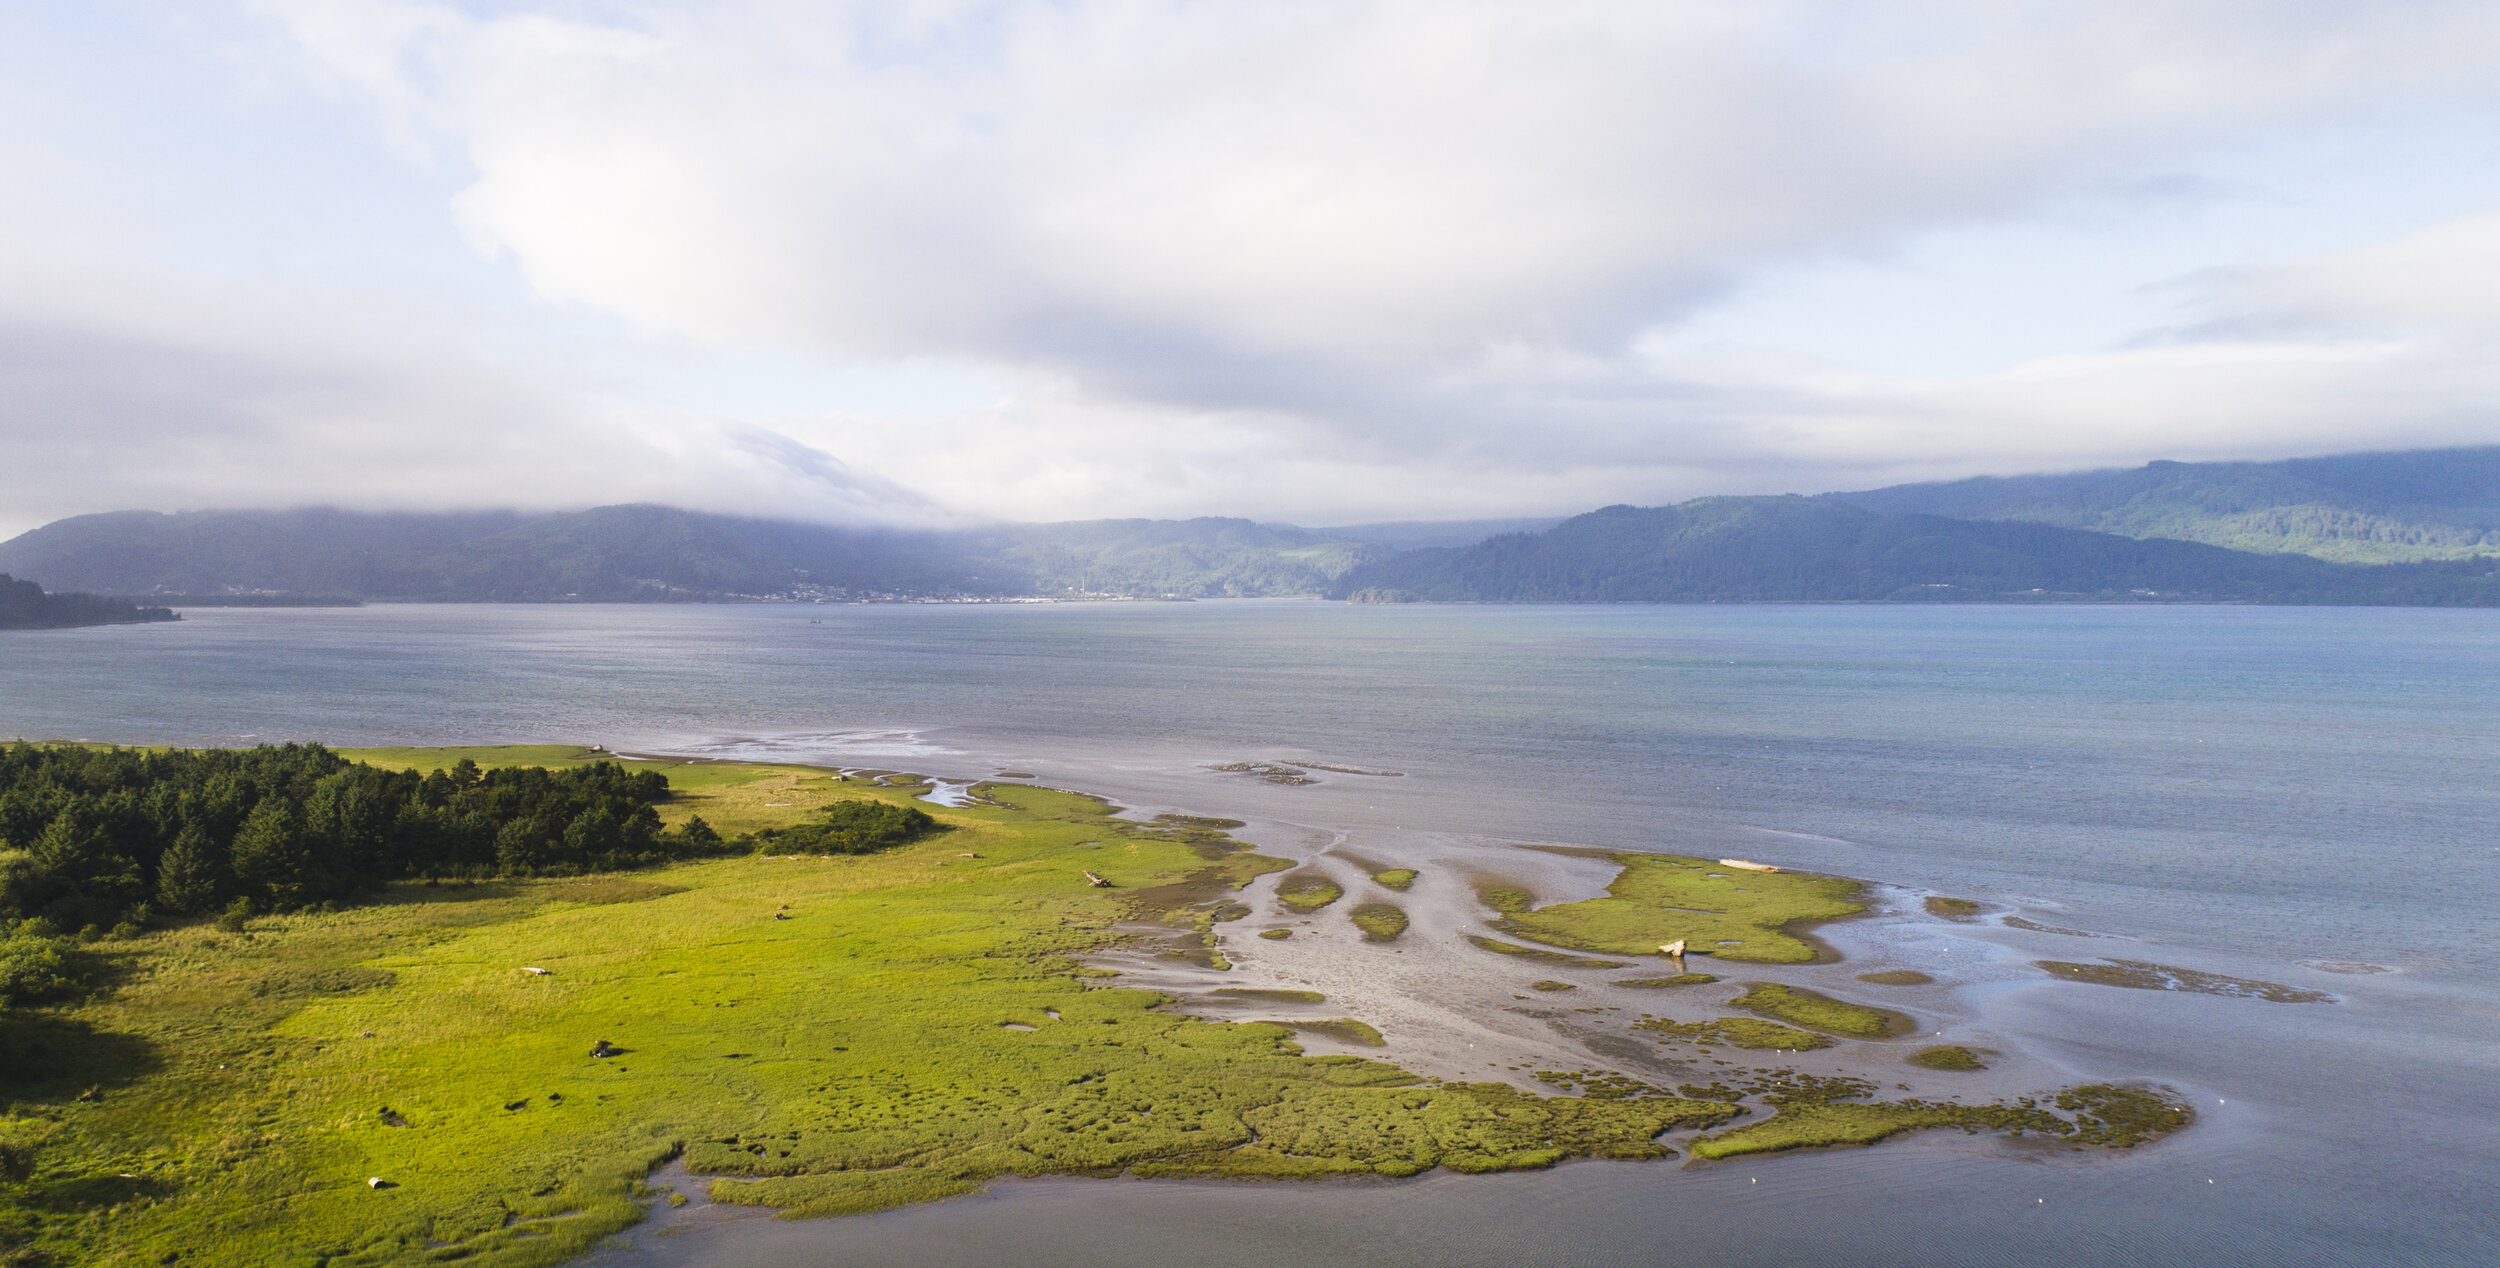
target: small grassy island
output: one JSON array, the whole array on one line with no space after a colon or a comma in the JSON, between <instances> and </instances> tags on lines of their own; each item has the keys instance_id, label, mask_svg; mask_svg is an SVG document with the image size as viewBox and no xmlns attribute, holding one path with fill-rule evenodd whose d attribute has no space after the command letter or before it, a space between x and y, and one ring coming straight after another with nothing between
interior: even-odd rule
<instances>
[{"instance_id":1,"label":"small grassy island","mask_svg":"<svg viewBox=\"0 0 2500 1268\"><path fill-rule=\"evenodd\" d=\"M1799 931L1803 926L1862 913L1857 883L1841 878L1739 869L1701 859L1654 854L1616 853L1601 855L1622 868L1602 898L1539 908L1520 891L1496 887L1479 891L1485 902L1503 915L1494 927L1517 937L1575 950L1632 955L1656 955L1662 946L1682 939L1691 951L1729 960L1776 964L1812 963L1821 951Z\"/></svg>"},{"instance_id":2,"label":"small grassy island","mask_svg":"<svg viewBox=\"0 0 2500 1268\"><path fill-rule=\"evenodd\" d=\"M643 1216L653 1168L681 1157L717 1200L833 1216L962 1194L995 1177L1057 1174L1301 1178L1537 1168L1575 1157L1653 1160L1859 1143L1930 1127L2032 1133L2080 1145L2127 1146L2185 1125L2188 1111L2152 1091L2096 1086L1990 1106L1871 1100L1873 1083L1768 1070L1667 1089L1610 1072L1537 1075L1558 1092L1428 1078L1358 1055L1307 1055L1295 1036L1371 1048L1394 1039L1358 1017L1238 1022L1201 1019L1082 960L1156 924L1199 940L1217 970L1219 925L1254 880L1289 869L1198 819L1135 820L1094 798L1024 785L980 784L970 805L930 806L916 783L790 766L632 761L570 747L332 752L311 746L186 753L21 745L0 752L0 1086L0 1252L24 1262L547 1265L578 1255ZM1504 914L1518 936L1591 950L1654 954L1657 935L1727 938L1754 959L1794 963L1815 951L1782 927L1854 911L1849 882L1626 856L1611 898ZM1799 1025L1751 1017L1637 1023L1659 1045L1804 1051L1889 1024L1888 1013L1759 985L1747 1005ZM1315 912L1343 895L1321 875L1287 871L1277 892L1296 911ZM1235 1007L1322 1005L1322 993L1247 985L1214 993ZM1481 939L1531 962L1615 969L1622 963ZM1371 935L1404 923L1365 903L1352 916Z\"/></svg>"}]
</instances>

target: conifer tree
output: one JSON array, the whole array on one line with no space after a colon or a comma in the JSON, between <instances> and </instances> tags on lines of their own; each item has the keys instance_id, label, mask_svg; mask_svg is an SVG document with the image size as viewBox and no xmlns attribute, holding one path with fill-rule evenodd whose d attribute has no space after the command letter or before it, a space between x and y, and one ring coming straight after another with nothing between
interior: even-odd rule
<instances>
[{"instance_id":1,"label":"conifer tree","mask_svg":"<svg viewBox=\"0 0 2500 1268\"><path fill-rule=\"evenodd\" d=\"M174 914L192 914L214 909L227 880L225 860L215 841L197 824L186 825L161 860L157 888L157 902L161 909Z\"/></svg>"},{"instance_id":2,"label":"conifer tree","mask_svg":"<svg viewBox=\"0 0 2500 1268\"><path fill-rule=\"evenodd\" d=\"M301 823L292 805L280 796L273 795L260 801L237 832L230 852L235 879L247 895L275 910L291 910L305 905L317 892L312 859L303 842Z\"/></svg>"}]
</instances>

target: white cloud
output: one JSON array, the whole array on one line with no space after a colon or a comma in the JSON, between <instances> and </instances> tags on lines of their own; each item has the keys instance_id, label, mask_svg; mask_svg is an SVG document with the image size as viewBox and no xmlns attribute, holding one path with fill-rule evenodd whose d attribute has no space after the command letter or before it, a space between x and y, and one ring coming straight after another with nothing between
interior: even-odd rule
<instances>
[{"instance_id":1,"label":"white cloud","mask_svg":"<svg viewBox=\"0 0 2500 1268\"><path fill-rule=\"evenodd\" d=\"M2419 331L2466 326L2500 329L2500 207L2436 223L2413 233L2281 267L2239 271L2221 279L2226 321L2251 324L2294 324L2313 329L2389 327Z\"/></svg>"},{"instance_id":2,"label":"white cloud","mask_svg":"<svg viewBox=\"0 0 2500 1268\"><path fill-rule=\"evenodd\" d=\"M0 258L0 359L23 389L0 414L0 484L11 510L333 498L387 504L652 500L831 517L951 512L1036 517L1223 512L1318 520L1543 512L1715 492L1836 487L1967 472L2493 439L2496 212L2460 216L2454 175L2398 230L2273 257L2217 228L2190 261L2128 252L2146 217L2288 197L2217 172L2220 155L2301 150L2313 130L2500 108L2500 11L2483 4L2054 3L1467 3L1156 0L440 4L398 0L250 0L219 56L307 126L281 142L241 124L136 150L35 144L0 120L0 169L73 175L0 189L0 232L36 247ZM1827 358L1796 313L1711 325L1766 278L1850 269L1874 279L1858 323L1889 322L1881 278L1916 270L1903 245L2029 222L2095 197L2114 209L2094 239L2114 293L2144 324L2085 337L2037 315L2025 356L1974 370ZM211 249L98 213L202 143L325 188L359 180L340 158L356 136L425 177L391 196L407 223L325 219L323 252L393 261L306 265L274 226L293 189L264 179ZM1937 293L1969 312L2052 271L2000 250ZM459 436L484 462L448 463L417 437ZM110 436L142 441L137 461L100 462ZM2300 173L2302 197L2330 197L2333 173ZM175 183L153 201L177 221L188 210ZM2488 163L2475 132L2452 155Z\"/></svg>"},{"instance_id":3,"label":"white cloud","mask_svg":"<svg viewBox=\"0 0 2500 1268\"><path fill-rule=\"evenodd\" d=\"M729 342L768 339L852 357L937 352L1120 373L1166 357L1388 359L1393 373L1515 339L1603 349L1711 297L1728 277L1768 257L1858 249L1941 219L1997 215L2037 194L2123 173L2145 150L2488 70L2500 28L2485 6L2358 9L2336 22L2286 23L2272 6L2095 5L1909 4L1848 11L1782 4L1118 3L927 6L900 32L872 5L741 3L636 10L630 25L530 15L467 23L440 51L435 106L477 169L458 211L477 241L507 251L544 293L626 315L646 328ZM375 20L393 30L428 27L389 4Z\"/></svg>"}]
</instances>

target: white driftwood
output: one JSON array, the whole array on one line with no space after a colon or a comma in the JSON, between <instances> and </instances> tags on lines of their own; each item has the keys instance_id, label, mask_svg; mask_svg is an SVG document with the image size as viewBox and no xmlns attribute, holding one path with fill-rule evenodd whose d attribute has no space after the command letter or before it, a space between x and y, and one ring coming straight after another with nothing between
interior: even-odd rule
<instances>
[{"instance_id":1,"label":"white driftwood","mask_svg":"<svg viewBox=\"0 0 2500 1268\"><path fill-rule=\"evenodd\" d=\"M1686 952L1686 939L1678 939L1672 942L1660 945L1661 954L1673 957L1682 957Z\"/></svg>"},{"instance_id":2,"label":"white driftwood","mask_svg":"<svg viewBox=\"0 0 2500 1268\"><path fill-rule=\"evenodd\" d=\"M1721 865L1739 869L1769 873L1779 873L1782 869L1776 866L1747 860L1730 858L1718 860Z\"/></svg>"}]
</instances>

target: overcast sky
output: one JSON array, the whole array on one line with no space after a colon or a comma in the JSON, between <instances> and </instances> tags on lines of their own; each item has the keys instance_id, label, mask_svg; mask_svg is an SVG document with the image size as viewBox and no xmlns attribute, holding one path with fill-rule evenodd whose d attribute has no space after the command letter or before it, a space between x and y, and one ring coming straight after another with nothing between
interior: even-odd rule
<instances>
[{"instance_id":1,"label":"overcast sky","mask_svg":"<svg viewBox=\"0 0 2500 1268\"><path fill-rule=\"evenodd\" d=\"M1314 524L1557 513L1718 493L1816 491L1948 476L2500 441L2500 4L2206 0L1521 3L1167 0L627 3L343 0L15 0L0 8L0 534L90 510L284 505L565 507L634 500L832 520L1236 514Z\"/></svg>"}]
</instances>

